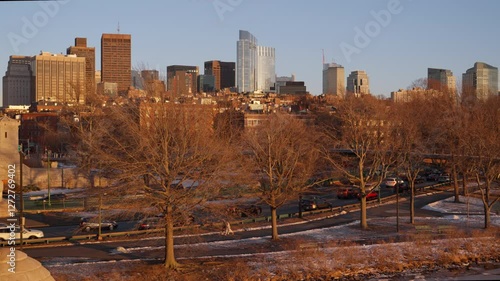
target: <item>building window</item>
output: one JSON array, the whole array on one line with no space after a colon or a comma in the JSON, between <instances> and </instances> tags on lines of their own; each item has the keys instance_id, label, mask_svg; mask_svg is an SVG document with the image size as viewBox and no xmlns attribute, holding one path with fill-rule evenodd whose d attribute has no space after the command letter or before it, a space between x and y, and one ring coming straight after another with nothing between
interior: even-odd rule
<instances>
[{"instance_id":1,"label":"building window","mask_svg":"<svg viewBox=\"0 0 500 281\"><path fill-rule=\"evenodd\" d=\"M7 132L5 132L5 138L7 138Z\"/></svg>"}]
</instances>

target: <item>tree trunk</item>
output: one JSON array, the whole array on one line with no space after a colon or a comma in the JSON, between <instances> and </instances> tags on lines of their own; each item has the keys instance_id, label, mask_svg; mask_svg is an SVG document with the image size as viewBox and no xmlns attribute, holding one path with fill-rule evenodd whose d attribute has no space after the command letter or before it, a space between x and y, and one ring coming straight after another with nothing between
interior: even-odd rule
<instances>
[{"instance_id":1,"label":"tree trunk","mask_svg":"<svg viewBox=\"0 0 500 281\"><path fill-rule=\"evenodd\" d=\"M452 168L452 172L454 191L454 202L456 203L460 203L459 192L458 175L456 167L456 165L453 165Z\"/></svg>"},{"instance_id":2,"label":"tree trunk","mask_svg":"<svg viewBox=\"0 0 500 281\"><path fill-rule=\"evenodd\" d=\"M362 229L368 229L367 218L366 209L367 211L366 200L366 196L362 196L361 198L360 207L361 207L360 214L360 225Z\"/></svg>"},{"instance_id":3,"label":"tree trunk","mask_svg":"<svg viewBox=\"0 0 500 281\"><path fill-rule=\"evenodd\" d=\"M279 239L278 235L277 222L277 208L271 206L270 208L271 208L272 227L272 240L277 240Z\"/></svg>"},{"instance_id":4,"label":"tree trunk","mask_svg":"<svg viewBox=\"0 0 500 281\"><path fill-rule=\"evenodd\" d=\"M463 196L467 196L467 176L465 171L462 171L463 176L462 185L462 194Z\"/></svg>"},{"instance_id":5,"label":"tree trunk","mask_svg":"<svg viewBox=\"0 0 500 281\"><path fill-rule=\"evenodd\" d=\"M415 223L415 209L414 205L415 199L415 187L414 182L413 182L409 184L411 184L410 193L411 191L410 198L410 223L413 224Z\"/></svg>"},{"instance_id":6,"label":"tree trunk","mask_svg":"<svg viewBox=\"0 0 500 281\"><path fill-rule=\"evenodd\" d=\"M165 261L164 266L167 268L171 269L175 269L180 265L176 262L175 258L174 251L174 240L173 221L172 208L173 207L169 206L165 215Z\"/></svg>"},{"instance_id":7,"label":"tree trunk","mask_svg":"<svg viewBox=\"0 0 500 281\"><path fill-rule=\"evenodd\" d=\"M485 221L483 222L485 223L484 228L487 229L490 227L490 206L486 204L485 203L484 208L485 215L484 217Z\"/></svg>"}]
</instances>

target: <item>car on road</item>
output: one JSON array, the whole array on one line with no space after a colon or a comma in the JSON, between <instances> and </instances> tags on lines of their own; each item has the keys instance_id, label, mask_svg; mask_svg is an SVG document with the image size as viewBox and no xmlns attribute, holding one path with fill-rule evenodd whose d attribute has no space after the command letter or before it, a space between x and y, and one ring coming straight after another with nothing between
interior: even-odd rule
<instances>
[{"instance_id":1,"label":"car on road","mask_svg":"<svg viewBox=\"0 0 500 281\"><path fill-rule=\"evenodd\" d=\"M113 230L118 227L118 224L114 221L106 220L102 220L100 224L99 223L97 219L98 218L82 218L80 222L80 229L83 231L90 232L88 231L94 230L99 228L99 224L101 227L101 229L106 229Z\"/></svg>"},{"instance_id":2,"label":"car on road","mask_svg":"<svg viewBox=\"0 0 500 281\"><path fill-rule=\"evenodd\" d=\"M155 217L150 217L142 219L139 223L137 229L140 230L144 230L155 229L164 228L165 224L165 220L164 217L161 217L157 216Z\"/></svg>"},{"instance_id":3,"label":"car on road","mask_svg":"<svg viewBox=\"0 0 500 281\"><path fill-rule=\"evenodd\" d=\"M312 197L314 198L304 198L300 200L299 205L300 203L300 208L305 211L315 210L319 209L332 208L333 206L331 203L322 198Z\"/></svg>"},{"instance_id":4,"label":"car on road","mask_svg":"<svg viewBox=\"0 0 500 281\"><path fill-rule=\"evenodd\" d=\"M15 239L20 239L20 228L21 227L17 226L13 229L9 227L6 225L2 224L2 226L0 226L0 240L4 241L10 239L12 230L14 230L15 234L14 235ZM43 231L34 229L30 229L25 227L23 233L23 239L37 239L45 237Z\"/></svg>"},{"instance_id":5,"label":"car on road","mask_svg":"<svg viewBox=\"0 0 500 281\"><path fill-rule=\"evenodd\" d=\"M359 193L359 189L355 187L342 187L337 189L337 198L340 199L348 199L357 198L357 194Z\"/></svg>"},{"instance_id":6,"label":"car on road","mask_svg":"<svg viewBox=\"0 0 500 281\"><path fill-rule=\"evenodd\" d=\"M377 190L373 190L366 195L366 200L368 201L378 199L379 194ZM358 200L361 200L362 196L361 192L360 194L359 192L357 196Z\"/></svg>"},{"instance_id":7,"label":"car on road","mask_svg":"<svg viewBox=\"0 0 500 281\"><path fill-rule=\"evenodd\" d=\"M390 177L385 179L384 183L386 187L392 187L397 186L395 185L402 182L402 180L401 179L394 177Z\"/></svg>"}]
</instances>

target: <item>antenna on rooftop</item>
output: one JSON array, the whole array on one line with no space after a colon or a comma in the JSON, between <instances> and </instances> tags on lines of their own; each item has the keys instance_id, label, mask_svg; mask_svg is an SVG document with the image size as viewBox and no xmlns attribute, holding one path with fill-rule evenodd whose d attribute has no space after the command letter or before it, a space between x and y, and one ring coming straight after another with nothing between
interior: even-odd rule
<instances>
[{"instance_id":1,"label":"antenna on rooftop","mask_svg":"<svg viewBox=\"0 0 500 281\"><path fill-rule=\"evenodd\" d=\"M324 65L325 64L325 60L324 49L322 49L322 64Z\"/></svg>"},{"instance_id":2,"label":"antenna on rooftop","mask_svg":"<svg viewBox=\"0 0 500 281\"><path fill-rule=\"evenodd\" d=\"M118 21L117 31L118 35L120 32L120 24Z\"/></svg>"}]
</instances>

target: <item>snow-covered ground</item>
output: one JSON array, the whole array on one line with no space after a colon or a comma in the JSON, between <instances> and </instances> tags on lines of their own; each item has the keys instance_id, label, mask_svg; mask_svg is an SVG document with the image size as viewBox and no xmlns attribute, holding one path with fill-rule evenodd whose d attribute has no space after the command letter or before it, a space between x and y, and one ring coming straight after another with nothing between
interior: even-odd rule
<instances>
[{"instance_id":1,"label":"snow-covered ground","mask_svg":"<svg viewBox=\"0 0 500 281\"><path fill-rule=\"evenodd\" d=\"M345 241L346 236L351 240L363 241L363 239L387 239L395 236L396 217L391 218L373 218L368 220L369 226L381 231L367 231L359 229L357 221L348 224L320 229L311 230L290 234L284 234L279 237L301 240L321 247L322 255L339 255L339 246L331 241ZM458 229L466 227L481 229L484 223L482 201L478 199L461 197L461 203L453 203L453 197L427 205L424 209L441 212L448 215L439 218L435 217L416 217L416 224L433 225L438 226L443 225L452 226ZM81 272L94 272L107 265L131 264L142 260L100 261L51 260L43 264L51 271L68 274L76 271ZM269 243L269 237L256 237L258 238L231 240L223 240L214 242L183 245L175 245L178 250L185 248L193 249L200 248L206 253L215 252L229 248L249 248ZM262 254L222 255L218 256L198 255L197 259L213 258L256 257L261 256L265 261L273 260L275 264L286 264L297 255L297 249L287 251L267 252ZM381 253L384 247L388 251L393 251L393 255L402 255L401 251L416 246L411 242L396 243L379 245L355 245L350 247L350 251L358 251L358 254L364 254L369 255L374 252ZM156 247L119 247L111 251L110 254L137 253L161 250L162 246ZM491 226L500 226L500 216L492 212L491 217ZM405 222L408 218L400 218L401 227L415 227ZM467 243L464 239L450 243ZM369 267L372 262L367 259L365 266ZM239 229L234 232L248 231L250 229ZM254 267L259 268L258 262L254 260ZM433 259L432 251L430 251L428 258ZM270 228L267 225L260 228ZM329 266L327 263L321 266ZM484 243L491 243L489 240Z\"/></svg>"}]
</instances>

